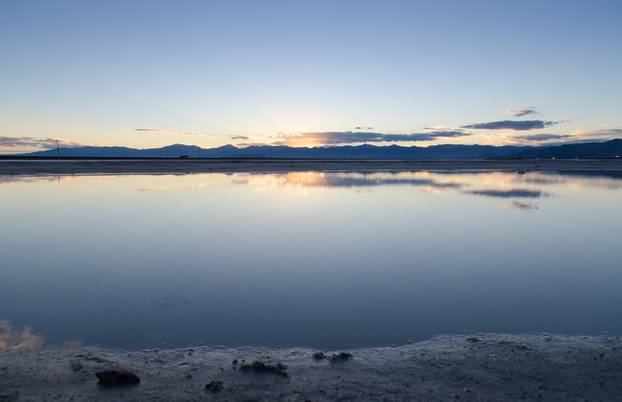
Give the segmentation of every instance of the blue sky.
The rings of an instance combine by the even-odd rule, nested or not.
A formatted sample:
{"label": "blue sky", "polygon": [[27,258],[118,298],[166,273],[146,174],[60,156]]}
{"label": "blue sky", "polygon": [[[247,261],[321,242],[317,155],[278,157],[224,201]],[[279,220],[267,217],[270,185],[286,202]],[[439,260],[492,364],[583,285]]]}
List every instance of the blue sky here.
{"label": "blue sky", "polygon": [[[621,136],[622,120],[622,1],[312,1],[213,1],[19,1],[3,1],[0,23],[0,152],[17,152],[49,146],[51,138],[66,144],[119,145],[150,148],[179,142],[210,147],[224,144],[283,143],[294,145],[317,145],[365,142],[426,145],[445,143],[549,143]],[[513,121],[535,121],[528,129],[516,130]],[[518,117],[507,110],[531,108],[531,112]],[[443,135],[460,130],[464,135]]]}

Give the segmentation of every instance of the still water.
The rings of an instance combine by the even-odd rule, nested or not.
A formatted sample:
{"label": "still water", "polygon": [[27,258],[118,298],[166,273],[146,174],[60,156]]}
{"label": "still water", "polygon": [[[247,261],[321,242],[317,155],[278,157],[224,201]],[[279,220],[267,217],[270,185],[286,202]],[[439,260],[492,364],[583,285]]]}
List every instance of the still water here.
{"label": "still water", "polygon": [[330,173],[306,172],[275,174],[215,174],[140,176],[0,177],[0,348],[72,342],[118,348],[174,347],[202,344],[292,346],[332,348],[390,345],[446,333],[501,332],[517,333],[542,332],[622,335],[622,174],[484,173]]}

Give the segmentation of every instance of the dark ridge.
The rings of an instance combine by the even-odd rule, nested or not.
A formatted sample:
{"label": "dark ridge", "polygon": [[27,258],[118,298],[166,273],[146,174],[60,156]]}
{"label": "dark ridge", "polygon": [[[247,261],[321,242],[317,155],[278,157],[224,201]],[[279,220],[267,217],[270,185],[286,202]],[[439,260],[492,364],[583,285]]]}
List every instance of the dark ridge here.
{"label": "dark ridge", "polygon": [[47,150],[21,155],[3,155],[1,159],[22,158],[106,158],[110,159],[127,158],[149,159],[154,158],[179,158],[278,159],[362,159],[409,160],[522,159],[569,159],[578,158],[587,159],[618,158],[622,157],[622,139],[616,139],[605,142],[597,143],[579,143],[551,146],[498,146],[476,145],[438,145],[426,147],[411,146],[407,147],[395,145],[387,146],[361,145],[355,146],[309,147],[296,147],[263,145],[240,148],[230,145],[214,148],[203,148],[192,145],[175,144],[161,148],[145,149],[136,149],[124,147],[94,147],[90,146]]}

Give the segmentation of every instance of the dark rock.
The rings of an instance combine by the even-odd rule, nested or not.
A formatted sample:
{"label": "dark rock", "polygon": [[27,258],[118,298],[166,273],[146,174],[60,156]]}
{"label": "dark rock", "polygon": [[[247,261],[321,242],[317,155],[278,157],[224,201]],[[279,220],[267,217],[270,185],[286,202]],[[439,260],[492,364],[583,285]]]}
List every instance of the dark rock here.
{"label": "dark rock", "polygon": [[212,381],[205,386],[205,390],[210,392],[215,393],[222,391],[224,388],[224,383],[221,381]]}
{"label": "dark rock", "polygon": [[135,374],[131,372],[124,370],[108,370],[104,371],[96,372],[96,376],[99,380],[98,384],[105,387],[122,386],[136,385],[140,383],[140,378]]}
{"label": "dark rock", "polygon": [[322,352],[317,352],[312,355],[313,359],[318,360],[322,360],[326,359],[326,355]]}
{"label": "dark rock", "polygon": [[71,362],[70,365],[70,367],[73,372],[77,372],[82,370],[83,369],[83,365],[81,363],[77,362]]}
{"label": "dark rock", "polygon": [[20,399],[20,395],[18,391],[14,391],[10,392],[0,390],[0,401],[5,402],[12,402],[16,401]]}
{"label": "dark rock", "polygon": [[470,337],[466,338],[466,341],[469,342],[473,343],[480,342],[480,339],[475,337]]}
{"label": "dark rock", "polygon": [[240,370],[247,372],[253,372],[263,374],[273,374],[285,377],[287,377],[286,368],[283,364],[279,363],[274,365],[265,363],[260,361],[255,361],[251,364],[245,364],[241,365]]}
{"label": "dark rock", "polygon": [[329,359],[330,362],[343,362],[351,360],[353,357],[353,355],[349,353],[345,352],[339,352],[341,353],[333,354]]}

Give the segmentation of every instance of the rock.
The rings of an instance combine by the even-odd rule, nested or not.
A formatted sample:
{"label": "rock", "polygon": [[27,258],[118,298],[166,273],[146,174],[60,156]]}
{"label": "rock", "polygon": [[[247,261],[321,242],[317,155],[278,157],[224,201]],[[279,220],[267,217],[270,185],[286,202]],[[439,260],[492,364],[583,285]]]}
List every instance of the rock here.
{"label": "rock", "polygon": [[20,399],[20,395],[18,391],[11,391],[13,392],[4,391],[0,390],[0,401],[5,402],[12,402],[16,401]]}
{"label": "rock", "polygon": [[468,342],[475,343],[480,342],[480,339],[475,337],[470,337],[466,338],[467,343]]}
{"label": "rock", "polygon": [[205,386],[205,390],[210,392],[215,393],[222,391],[224,388],[224,383],[221,381],[212,381]]}
{"label": "rock", "polygon": [[326,359],[326,355],[322,352],[317,352],[312,355],[313,359],[318,360],[322,360]]}
{"label": "rock", "polygon": [[271,364],[267,364],[263,362],[259,361],[255,361],[251,364],[245,364],[241,365],[240,370],[248,372],[253,372],[263,374],[273,374],[285,377],[287,377],[286,367],[283,364],[279,363],[275,365]]}
{"label": "rock", "polygon": [[71,362],[70,365],[70,367],[73,372],[77,372],[82,370],[83,369],[83,365],[81,363],[77,362]]}
{"label": "rock", "polygon": [[124,370],[108,370],[104,371],[96,372],[96,376],[99,380],[99,385],[106,387],[123,386],[136,385],[140,383],[140,378],[135,374],[131,372]]}
{"label": "rock", "polygon": [[334,363],[339,362],[344,362],[352,359],[353,355],[349,353],[345,352],[339,352],[341,353],[333,354],[329,359],[329,361]]}

